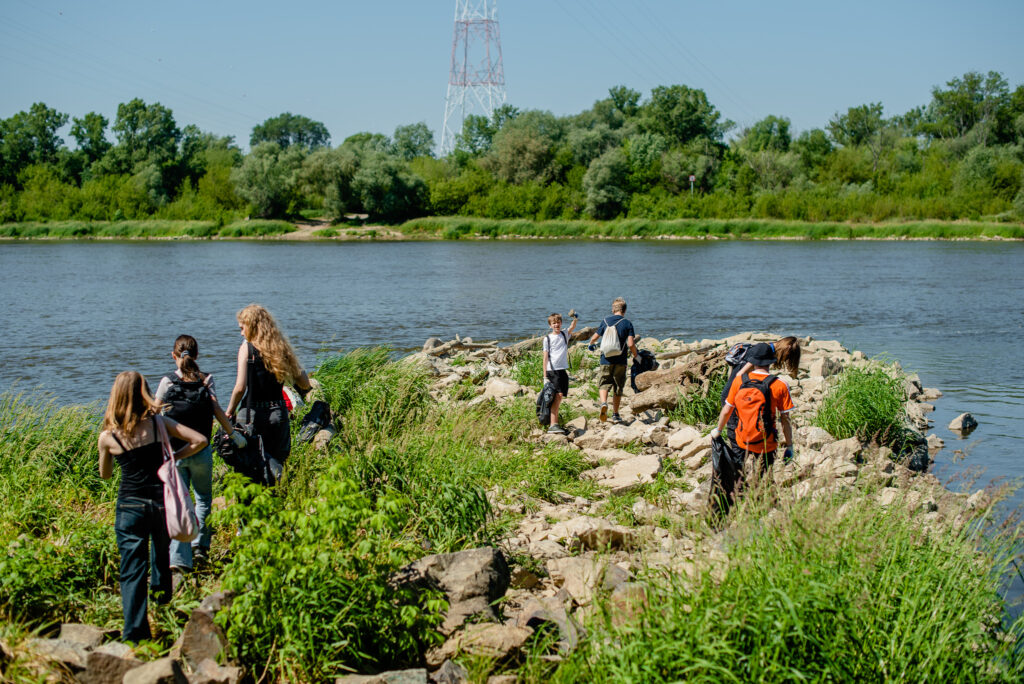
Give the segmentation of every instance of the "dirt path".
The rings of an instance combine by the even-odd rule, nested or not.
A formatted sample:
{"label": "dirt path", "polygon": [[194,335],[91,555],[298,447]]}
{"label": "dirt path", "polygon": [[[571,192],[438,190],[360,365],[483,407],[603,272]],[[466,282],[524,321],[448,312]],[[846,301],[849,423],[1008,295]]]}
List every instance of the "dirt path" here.
{"label": "dirt path", "polygon": [[[403,233],[391,227],[378,225],[350,226],[343,225],[333,226],[329,219],[304,219],[293,222],[297,230],[274,236],[270,239],[289,241],[336,240],[342,241],[366,239],[387,240],[398,240],[406,238]],[[333,229],[334,235],[315,234],[322,229]]]}

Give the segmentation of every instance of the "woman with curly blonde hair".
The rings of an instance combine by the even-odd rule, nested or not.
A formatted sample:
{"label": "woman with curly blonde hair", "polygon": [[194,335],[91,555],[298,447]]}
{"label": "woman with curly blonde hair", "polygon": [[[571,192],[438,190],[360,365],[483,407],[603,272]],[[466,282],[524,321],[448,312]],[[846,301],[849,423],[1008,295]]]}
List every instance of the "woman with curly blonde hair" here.
{"label": "woman with curly blonde hair", "polygon": [[238,418],[241,422],[253,424],[255,434],[261,436],[265,452],[283,464],[290,454],[290,430],[288,412],[282,393],[284,384],[293,384],[304,395],[311,387],[310,379],[298,360],[292,346],[280,329],[274,317],[261,305],[251,304],[238,312],[236,316],[244,340],[239,349],[237,359],[237,375],[227,411],[228,417],[233,417],[249,385],[253,394],[247,401],[248,406],[251,402],[252,415],[244,408],[240,409]]}

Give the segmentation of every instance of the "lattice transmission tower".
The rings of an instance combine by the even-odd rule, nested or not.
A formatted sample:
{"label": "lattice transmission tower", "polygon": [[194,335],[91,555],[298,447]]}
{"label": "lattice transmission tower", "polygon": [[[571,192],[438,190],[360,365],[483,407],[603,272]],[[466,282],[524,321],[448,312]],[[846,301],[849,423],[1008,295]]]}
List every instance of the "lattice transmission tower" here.
{"label": "lattice transmission tower", "polygon": [[447,89],[444,118],[440,144],[440,153],[445,156],[454,150],[457,135],[462,131],[463,120],[467,114],[480,113],[490,119],[495,109],[505,103],[506,95],[497,11],[497,0],[456,0],[450,74]]}

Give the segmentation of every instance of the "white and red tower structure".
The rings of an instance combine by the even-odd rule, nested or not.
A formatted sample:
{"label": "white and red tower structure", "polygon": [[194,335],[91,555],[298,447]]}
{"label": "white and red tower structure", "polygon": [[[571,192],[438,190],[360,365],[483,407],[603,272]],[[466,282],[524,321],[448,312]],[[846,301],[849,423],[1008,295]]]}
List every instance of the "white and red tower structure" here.
{"label": "white and red tower structure", "polygon": [[495,109],[505,103],[506,95],[496,0],[456,0],[451,62],[440,145],[440,153],[445,156],[454,150],[457,135],[461,133],[463,121],[467,114],[479,113],[490,119]]}

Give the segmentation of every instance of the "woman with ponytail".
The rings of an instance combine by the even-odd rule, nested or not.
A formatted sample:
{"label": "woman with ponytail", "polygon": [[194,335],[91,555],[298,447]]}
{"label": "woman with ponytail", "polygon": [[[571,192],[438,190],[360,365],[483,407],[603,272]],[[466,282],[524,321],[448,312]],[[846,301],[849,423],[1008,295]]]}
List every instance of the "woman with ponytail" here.
{"label": "woman with ponytail", "polygon": [[[174,373],[162,378],[157,390],[156,399],[163,407],[164,414],[200,433],[209,443],[214,417],[240,448],[245,446],[245,437],[236,432],[217,401],[212,375],[201,372],[197,363],[198,344],[191,335],[180,335],[175,341],[172,353],[177,368]],[[212,484],[213,456],[211,446],[207,446],[198,453],[177,462],[178,473],[187,488],[192,487],[195,491],[195,508],[200,533],[191,543],[174,540],[170,544],[170,564],[173,571],[180,572],[192,571],[194,562],[204,562],[208,557],[211,541],[211,534],[206,520],[212,505]]]}
{"label": "woman with ponytail", "polygon": [[118,375],[113,384],[98,441],[100,476],[105,479],[112,477],[115,459],[122,470],[116,505],[115,530],[120,557],[120,588],[124,621],[122,640],[134,642],[151,638],[147,614],[148,593],[152,589],[156,602],[166,603],[171,600],[172,582],[169,561],[169,539],[164,502],[164,486],[157,473],[163,462],[163,453],[156,425],[156,420],[162,420],[169,434],[180,446],[173,451],[175,461],[186,459],[207,446],[207,440],[198,432],[169,418],[157,417],[161,405],[151,396],[144,377],[135,371],[125,371]]}
{"label": "woman with ponytail", "polygon": [[[237,357],[237,375],[227,412],[230,417],[239,408],[239,422],[253,424],[255,434],[261,436],[265,452],[283,464],[290,454],[290,430],[288,412],[282,393],[284,384],[294,385],[304,396],[311,388],[311,381],[299,362],[293,348],[268,310],[257,304],[251,304],[238,312],[236,316],[244,342],[240,345]],[[240,405],[248,387],[252,395],[246,399],[246,406],[251,406],[252,413]]]}

